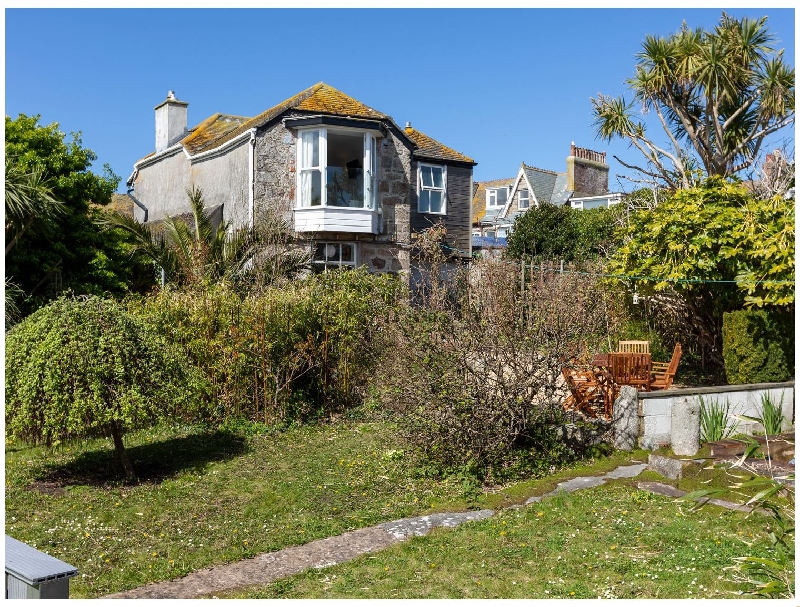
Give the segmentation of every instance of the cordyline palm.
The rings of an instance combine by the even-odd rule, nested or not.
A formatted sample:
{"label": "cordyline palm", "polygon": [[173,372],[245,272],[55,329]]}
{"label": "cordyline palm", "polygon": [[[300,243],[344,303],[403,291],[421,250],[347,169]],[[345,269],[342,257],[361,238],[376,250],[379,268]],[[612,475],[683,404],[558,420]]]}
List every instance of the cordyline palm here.
{"label": "cordyline palm", "polygon": [[5,189],[5,227],[6,241],[5,254],[8,255],[24,232],[39,218],[47,219],[58,215],[64,212],[64,203],[55,199],[52,193],[50,183],[44,176],[42,169],[37,167],[27,172],[13,164],[9,164],[7,155],[6,160]]}
{"label": "cordyline palm", "polygon": [[[766,18],[737,20],[723,13],[719,23],[712,31],[692,30],[685,25],[675,34],[666,38],[647,36],[637,57],[636,75],[627,81],[635,100],[627,104],[624,97],[612,98],[600,94],[592,100],[597,136],[608,141],[618,137],[626,139],[645,156],[646,165],[637,166],[618,160],[622,164],[674,189],[692,187],[699,177],[687,160],[695,157],[707,176],[729,177],[753,164],[766,137],[794,122],[794,70],[783,61],[783,50],[776,53],[772,45],[774,38],[766,26]],[[647,136],[645,124],[633,115],[634,102],[639,102],[644,112],[655,112],[668,140],[668,145],[660,146]]]}
{"label": "cordyline palm", "polygon": [[222,222],[215,230],[209,213],[205,210],[201,191],[198,187],[187,190],[193,220],[191,225],[177,218],[169,217],[163,221],[162,229],[157,231],[153,226],[141,224],[132,218],[115,213],[109,215],[103,222],[105,226],[120,228],[133,235],[135,252],[142,252],[163,269],[168,279],[181,284],[189,284],[206,281],[214,281],[226,278],[235,280],[242,277],[256,253],[256,239],[253,232],[247,229],[231,230],[228,222]]}

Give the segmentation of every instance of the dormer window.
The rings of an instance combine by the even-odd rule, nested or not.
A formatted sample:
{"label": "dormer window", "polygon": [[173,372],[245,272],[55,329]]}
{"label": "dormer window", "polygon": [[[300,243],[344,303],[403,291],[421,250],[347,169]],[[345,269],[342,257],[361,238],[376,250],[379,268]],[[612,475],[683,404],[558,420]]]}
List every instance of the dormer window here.
{"label": "dormer window", "polygon": [[508,187],[503,187],[499,188],[486,188],[486,204],[487,208],[491,208],[502,207],[506,205],[508,194]]}

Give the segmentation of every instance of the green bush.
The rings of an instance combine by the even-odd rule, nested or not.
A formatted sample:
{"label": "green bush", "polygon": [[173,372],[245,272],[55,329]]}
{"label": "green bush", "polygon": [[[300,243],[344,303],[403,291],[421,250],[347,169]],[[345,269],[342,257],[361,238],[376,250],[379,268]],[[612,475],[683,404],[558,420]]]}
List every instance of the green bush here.
{"label": "green bush", "polygon": [[5,416],[7,436],[34,443],[50,444],[76,438],[101,436],[112,438],[127,478],[133,479],[136,475],[124,451],[122,437],[127,431],[152,425],[163,419],[194,418],[200,413],[205,385],[201,376],[182,353],[177,352],[151,328],[127,313],[115,302],[95,297],[61,298],[40,309],[15,326],[6,336],[6,403]]}
{"label": "green bush", "polygon": [[722,330],[723,344],[723,354],[728,384],[744,384],[786,381],[794,376],[794,321],[793,314],[779,310],[761,309],[759,310],[742,310],[724,313]]}
{"label": "green bush", "polygon": [[341,410],[361,402],[374,372],[380,336],[376,329],[379,320],[400,292],[400,281],[390,276],[377,276],[358,270],[345,272],[328,272],[280,287],[271,287],[251,296],[243,296],[224,284],[200,289],[164,290],[155,297],[131,302],[131,309],[151,320],[169,340],[182,345],[209,380],[217,407],[212,423],[239,417],[264,424],[283,424]]}

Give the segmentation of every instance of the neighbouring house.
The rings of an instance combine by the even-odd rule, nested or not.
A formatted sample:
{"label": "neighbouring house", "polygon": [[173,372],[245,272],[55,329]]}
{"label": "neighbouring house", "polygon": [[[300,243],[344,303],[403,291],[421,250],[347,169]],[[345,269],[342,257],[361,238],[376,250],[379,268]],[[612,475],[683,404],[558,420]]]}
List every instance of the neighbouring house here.
{"label": "neighbouring house", "polygon": [[445,224],[450,251],[458,258],[471,258],[471,209],[474,160],[442,144],[407,124],[401,129],[392,118],[321,82],[251,118],[217,113],[188,129],[187,113],[188,103],[177,99],[172,91],[155,109],[155,151],[137,162],[127,184],[138,222],[155,222],[190,211],[186,190],[193,187],[201,189],[206,207],[235,228],[256,226],[273,212],[284,218],[294,230],[296,242],[312,251],[315,267],[365,266],[372,272],[410,272],[415,235],[434,225]]}
{"label": "neighbouring house", "polygon": [[577,210],[611,206],[621,201],[622,193],[608,193],[608,168],[604,153],[577,147],[573,143],[566,161],[566,171],[559,173],[530,166],[522,163],[515,178],[478,182],[474,185],[472,234],[474,242],[481,242],[475,238],[506,238],[509,233],[517,216],[531,208],[544,204],[570,205]]}

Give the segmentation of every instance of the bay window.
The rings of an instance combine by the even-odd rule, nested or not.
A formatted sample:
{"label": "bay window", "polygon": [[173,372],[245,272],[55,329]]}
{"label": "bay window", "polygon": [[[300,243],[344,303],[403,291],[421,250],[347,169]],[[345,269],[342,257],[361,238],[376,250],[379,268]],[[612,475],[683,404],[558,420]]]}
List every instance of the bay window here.
{"label": "bay window", "polygon": [[297,147],[297,208],[326,207],[337,207],[376,210],[377,145],[375,136],[371,133],[350,129],[319,128],[299,131]]}

